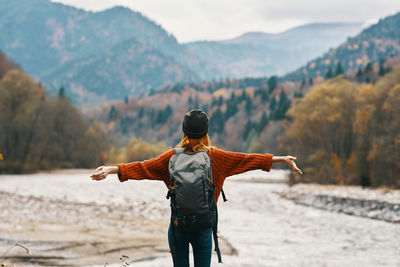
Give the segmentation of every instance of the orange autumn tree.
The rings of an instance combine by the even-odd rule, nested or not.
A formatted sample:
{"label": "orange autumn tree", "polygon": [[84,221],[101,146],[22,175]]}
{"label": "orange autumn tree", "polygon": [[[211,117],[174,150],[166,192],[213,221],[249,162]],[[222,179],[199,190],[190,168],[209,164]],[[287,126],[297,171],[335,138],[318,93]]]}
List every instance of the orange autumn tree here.
{"label": "orange autumn tree", "polygon": [[355,102],[357,90],[357,86],[344,79],[342,76],[325,82],[312,88],[304,98],[298,100],[287,113],[294,120],[285,131],[286,135],[283,141],[287,146],[287,150],[294,154],[298,157],[300,166],[304,166],[304,176],[302,176],[303,181],[323,183],[351,183],[352,177],[347,177],[345,170],[348,160],[351,159],[354,147],[354,135],[352,129],[352,125],[356,110]]}

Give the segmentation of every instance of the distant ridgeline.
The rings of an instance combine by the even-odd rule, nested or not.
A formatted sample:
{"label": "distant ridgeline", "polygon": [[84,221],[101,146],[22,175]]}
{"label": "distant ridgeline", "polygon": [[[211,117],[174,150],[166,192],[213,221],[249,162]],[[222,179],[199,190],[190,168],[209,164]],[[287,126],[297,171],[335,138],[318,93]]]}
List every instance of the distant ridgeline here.
{"label": "distant ridgeline", "polygon": [[357,73],[357,79],[368,82],[371,77],[363,74],[372,70],[372,68],[379,69],[380,75],[385,73],[384,65],[386,61],[392,64],[392,60],[396,58],[400,55],[400,12],[395,15],[390,16],[380,20],[377,24],[372,25],[354,37],[349,37],[345,42],[335,49],[331,49],[322,56],[310,61],[304,66],[282,77],[281,81],[300,81],[304,79],[313,79],[330,78],[336,74],[346,74],[353,75]]}

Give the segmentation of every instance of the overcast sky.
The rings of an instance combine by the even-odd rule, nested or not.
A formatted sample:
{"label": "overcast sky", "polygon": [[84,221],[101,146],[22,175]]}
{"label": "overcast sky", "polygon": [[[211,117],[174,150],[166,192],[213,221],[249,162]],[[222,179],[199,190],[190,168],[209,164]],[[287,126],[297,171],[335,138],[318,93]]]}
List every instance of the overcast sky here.
{"label": "overcast sky", "polygon": [[400,11],[400,0],[275,0],[53,0],[53,2],[59,2],[92,11],[100,11],[118,5],[127,6],[134,10],[139,11],[147,17],[162,25],[166,31],[173,34],[179,42],[184,42],[202,40],[217,40],[233,38],[245,32],[256,31],[275,33],[283,31],[295,26],[315,22],[363,22],[368,23],[375,22],[379,19],[396,13]]}

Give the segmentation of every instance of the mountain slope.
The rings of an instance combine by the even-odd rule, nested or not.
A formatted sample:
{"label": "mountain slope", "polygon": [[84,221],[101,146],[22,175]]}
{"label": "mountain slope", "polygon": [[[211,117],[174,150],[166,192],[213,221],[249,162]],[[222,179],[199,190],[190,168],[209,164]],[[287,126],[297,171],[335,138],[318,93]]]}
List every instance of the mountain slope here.
{"label": "mountain slope", "polygon": [[[121,85],[127,94],[137,93],[147,88],[157,88],[171,83],[193,81],[196,76],[184,66],[178,63],[170,56],[179,53],[181,48],[174,37],[170,35],[160,26],[146,18],[139,13],[123,7],[117,7],[101,12],[94,13],[52,2],[45,0],[14,0],[0,2],[0,47],[14,60],[21,63],[22,68],[44,82],[47,90],[54,93],[62,85],[69,89],[72,81],[82,87],[84,92],[95,93],[111,99],[116,99],[121,96],[110,94],[105,88],[95,87],[87,83],[88,79],[95,79],[98,84],[109,83]],[[135,69],[125,69],[121,72],[115,71],[118,67],[108,63],[109,68],[105,67],[99,68],[87,62],[106,62],[111,53],[119,54],[122,61],[127,49],[135,48],[138,56],[146,54],[142,61],[135,60],[134,66],[143,69],[130,78],[124,76]],[[145,60],[152,56],[156,59],[162,57],[162,63],[155,67],[154,62]],[[78,71],[75,66],[85,66],[84,71],[75,76]],[[123,44],[128,40],[135,42],[135,46],[127,46]],[[180,74],[171,76],[171,69]],[[126,62],[125,66],[130,66],[131,62]],[[65,80],[65,76],[71,77]]]}
{"label": "mountain slope", "polygon": [[61,84],[68,85],[71,95],[75,102],[80,104],[89,103],[95,103],[117,99],[124,99],[124,97],[131,95],[137,95],[153,89],[162,87],[167,84],[174,84],[177,82],[190,82],[196,80],[196,76],[188,69],[176,63],[174,59],[153,48],[147,46],[133,39],[118,44],[100,55],[90,56],[66,63],[59,68],[43,78],[46,87],[51,88],[56,88]]}
{"label": "mountain slope", "polygon": [[344,71],[355,71],[360,68],[364,68],[369,62],[377,62],[400,55],[400,13],[382,19],[376,24],[369,27],[356,36],[350,38],[335,49],[331,49],[320,57],[308,62],[307,64],[293,72],[287,75],[282,79],[294,81],[308,77],[316,77],[320,76],[324,77],[330,68],[334,71],[340,61]]}
{"label": "mountain slope", "polygon": [[[246,76],[255,77],[268,76],[272,74],[277,74],[281,75],[293,70],[302,65],[311,58],[316,57],[324,52],[331,47],[334,47],[345,41],[347,37],[352,36],[360,32],[364,26],[360,23],[317,23],[300,26],[278,34],[272,34],[256,32],[247,33],[233,39],[216,42],[194,42],[185,44],[190,53],[196,55],[202,60],[203,64],[199,66],[193,65],[192,67],[199,76],[204,79],[211,79],[213,74],[217,73],[222,78],[230,77],[241,78]],[[206,68],[210,65],[210,69]]]}

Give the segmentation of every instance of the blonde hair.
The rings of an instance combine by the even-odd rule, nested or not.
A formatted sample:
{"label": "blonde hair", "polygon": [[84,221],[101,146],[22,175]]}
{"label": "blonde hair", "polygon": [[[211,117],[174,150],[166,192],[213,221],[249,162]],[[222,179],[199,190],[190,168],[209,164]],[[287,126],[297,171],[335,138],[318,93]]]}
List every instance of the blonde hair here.
{"label": "blonde hair", "polygon": [[178,146],[182,148],[189,147],[191,147],[194,152],[197,152],[204,151],[210,148],[210,142],[208,134],[206,134],[206,135],[198,139],[190,139],[187,135],[183,135],[181,141]]}

